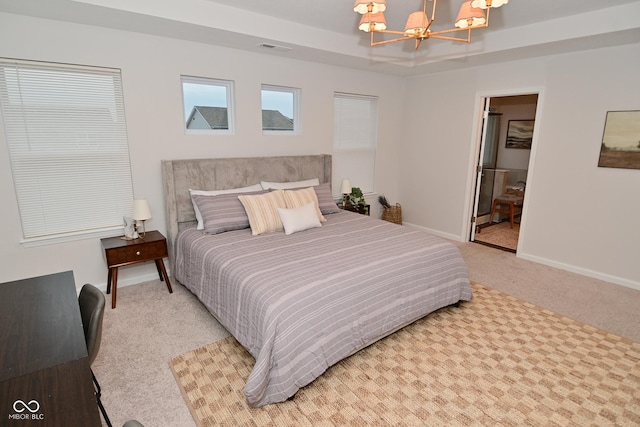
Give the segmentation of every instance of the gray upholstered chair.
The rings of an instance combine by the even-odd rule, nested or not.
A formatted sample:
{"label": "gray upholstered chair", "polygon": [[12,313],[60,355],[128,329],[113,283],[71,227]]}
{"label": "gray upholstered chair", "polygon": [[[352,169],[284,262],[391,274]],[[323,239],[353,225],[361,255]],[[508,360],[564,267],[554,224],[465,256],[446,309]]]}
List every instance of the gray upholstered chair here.
{"label": "gray upholstered chair", "polygon": [[[79,297],[79,302],[88,355],[90,366],[94,361],[100,348],[105,304],[105,298],[103,293],[96,287],[90,284],[85,284],[82,288]],[[98,405],[107,425],[112,426],[105,409],[101,401],[101,388],[92,370],[91,370],[93,381],[96,387],[96,396]]]}

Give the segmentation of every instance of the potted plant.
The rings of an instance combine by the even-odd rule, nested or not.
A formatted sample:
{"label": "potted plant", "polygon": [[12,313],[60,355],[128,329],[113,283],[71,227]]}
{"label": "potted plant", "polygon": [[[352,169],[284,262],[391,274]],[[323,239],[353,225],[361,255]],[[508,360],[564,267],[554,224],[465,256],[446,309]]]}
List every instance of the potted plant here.
{"label": "potted plant", "polygon": [[351,193],[347,197],[347,202],[355,208],[360,209],[364,207],[366,203],[363,193],[359,187],[352,187]]}

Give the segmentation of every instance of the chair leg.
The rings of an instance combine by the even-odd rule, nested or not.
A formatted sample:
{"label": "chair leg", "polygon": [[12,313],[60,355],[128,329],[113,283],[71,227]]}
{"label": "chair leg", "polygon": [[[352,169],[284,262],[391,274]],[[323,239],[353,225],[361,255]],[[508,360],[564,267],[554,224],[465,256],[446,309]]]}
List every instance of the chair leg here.
{"label": "chair leg", "polygon": [[104,419],[108,427],[112,427],[112,425],[110,420],[103,405],[99,396],[97,394],[96,396],[98,405]]}
{"label": "chair leg", "polygon": [[101,388],[97,379],[95,375],[91,369],[92,378],[95,386],[96,386],[97,396],[100,397],[101,395]]}
{"label": "chair leg", "polygon": [[99,408],[106,423],[108,427],[112,427],[112,426],[111,422],[101,401],[101,388],[94,373],[92,369],[91,370],[92,377],[96,390],[96,397]]}

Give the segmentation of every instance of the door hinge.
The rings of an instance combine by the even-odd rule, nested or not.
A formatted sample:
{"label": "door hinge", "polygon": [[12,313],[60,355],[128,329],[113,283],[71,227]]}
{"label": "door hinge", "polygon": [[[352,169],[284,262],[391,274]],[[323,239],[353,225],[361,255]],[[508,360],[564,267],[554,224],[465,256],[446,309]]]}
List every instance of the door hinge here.
{"label": "door hinge", "polygon": [[474,215],[471,219],[471,224],[474,224],[476,222],[476,218]]}

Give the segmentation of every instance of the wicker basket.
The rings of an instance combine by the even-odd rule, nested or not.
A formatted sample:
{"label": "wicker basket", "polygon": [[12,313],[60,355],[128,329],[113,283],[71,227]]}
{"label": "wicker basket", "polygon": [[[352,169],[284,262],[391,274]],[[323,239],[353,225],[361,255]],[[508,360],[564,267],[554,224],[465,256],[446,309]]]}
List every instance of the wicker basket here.
{"label": "wicker basket", "polygon": [[388,208],[383,208],[381,219],[388,221],[393,223],[402,225],[402,214],[401,205],[397,202],[396,205]]}

